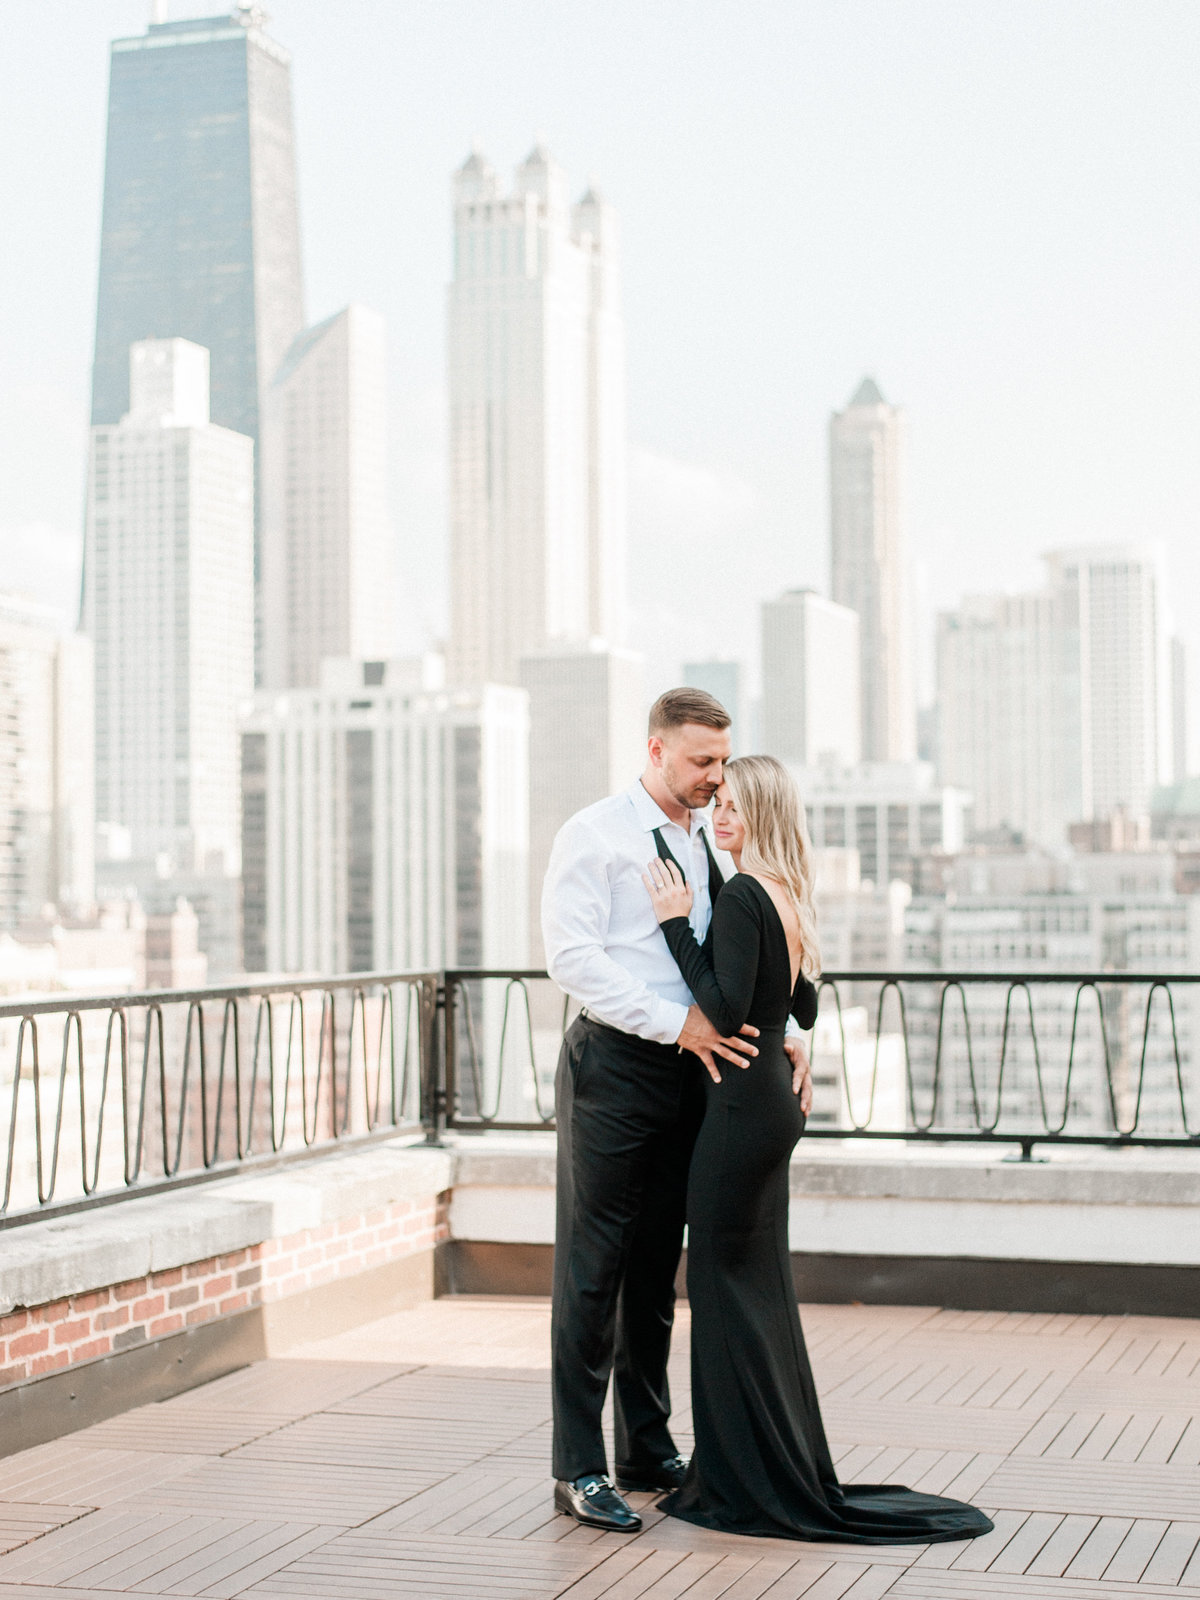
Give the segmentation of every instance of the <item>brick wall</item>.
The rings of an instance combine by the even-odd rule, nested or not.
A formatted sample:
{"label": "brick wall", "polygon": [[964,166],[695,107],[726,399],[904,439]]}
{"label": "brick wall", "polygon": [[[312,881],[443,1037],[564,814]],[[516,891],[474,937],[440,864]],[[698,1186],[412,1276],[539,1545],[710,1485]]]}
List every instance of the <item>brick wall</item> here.
{"label": "brick wall", "polygon": [[402,1201],[381,1209],[346,1217],[325,1226],[50,1303],[15,1310],[0,1318],[0,1387],[118,1352],[210,1320],[227,1317],[430,1249],[447,1236],[448,1192],[433,1198]]}

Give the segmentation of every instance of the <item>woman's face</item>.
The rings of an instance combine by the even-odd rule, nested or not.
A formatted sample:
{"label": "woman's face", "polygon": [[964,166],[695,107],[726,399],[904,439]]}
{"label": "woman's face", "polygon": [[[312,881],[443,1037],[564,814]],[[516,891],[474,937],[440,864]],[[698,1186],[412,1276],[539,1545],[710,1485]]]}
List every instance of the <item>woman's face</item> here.
{"label": "woman's face", "polygon": [[713,830],[715,840],[719,848],[736,856],[741,853],[745,840],[745,825],[735,808],[729,786],[723,782],[716,791],[713,816]]}

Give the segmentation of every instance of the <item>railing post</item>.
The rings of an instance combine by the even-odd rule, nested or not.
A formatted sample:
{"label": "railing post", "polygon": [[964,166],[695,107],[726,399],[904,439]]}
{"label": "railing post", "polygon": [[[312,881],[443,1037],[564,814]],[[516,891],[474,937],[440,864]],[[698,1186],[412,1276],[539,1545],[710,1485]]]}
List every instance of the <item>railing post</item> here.
{"label": "railing post", "polygon": [[423,981],[421,985],[420,1074],[420,1119],[425,1130],[426,1146],[440,1147],[445,1126],[446,1096],[442,1029],[438,1026],[438,1012],[452,1007],[452,1000],[444,974],[438,974]]}

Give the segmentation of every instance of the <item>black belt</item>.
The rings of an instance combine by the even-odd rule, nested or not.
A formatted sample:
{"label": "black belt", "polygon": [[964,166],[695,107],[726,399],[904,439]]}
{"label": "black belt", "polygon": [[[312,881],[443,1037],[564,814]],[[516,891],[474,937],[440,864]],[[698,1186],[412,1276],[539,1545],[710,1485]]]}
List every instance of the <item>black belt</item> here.
{"label": "black belt", "polygon": [[664,1044],[659,1041],[649,1040],[600,1019],[589,1013],[588,1008],[582,1008],[577,1020],[631,1042],[652,1052],[661,1052],[671,1059],[677,1059],[681,1052],[676,1044]]}

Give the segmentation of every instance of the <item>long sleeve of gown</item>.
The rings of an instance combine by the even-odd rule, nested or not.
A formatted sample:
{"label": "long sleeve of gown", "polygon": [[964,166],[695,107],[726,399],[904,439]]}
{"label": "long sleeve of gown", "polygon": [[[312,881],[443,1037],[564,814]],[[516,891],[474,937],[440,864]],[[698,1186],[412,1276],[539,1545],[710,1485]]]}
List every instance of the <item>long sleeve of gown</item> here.
{"label": "long sleeve of gown", "polygon": [[[706,941],[699,945],[687,917],[673,918],[662,924],[663,935],[698,1005],[715,1028],[725,1037],[735,1036],[748,1017],[757,978],[763,927],[761,903],[735,888],[735,878],[718,897]],[[800,974],[792,994],[790,1011],[801,1029],[811,1029],[817,1017],[818,991],[812,982]]]}
{"label": "long sleeve of gown", "polygon": [[791,1001],[791,1013],[802,1030],[811,1029],[815,1023],[818,1012],[818,991],[816,986],[802,974],[798,977]]}
{"label": "long sleeve of gown", "polygon": [[748,1018],[757,976],[762,931],[761,912],[756,902],[736,888],[733,879],[717,898],[708,935],[703,946],[699,945],[687,917],[672,918],[662,924],[662,932],[697,1003],[721,1036],[734,1037]]}

